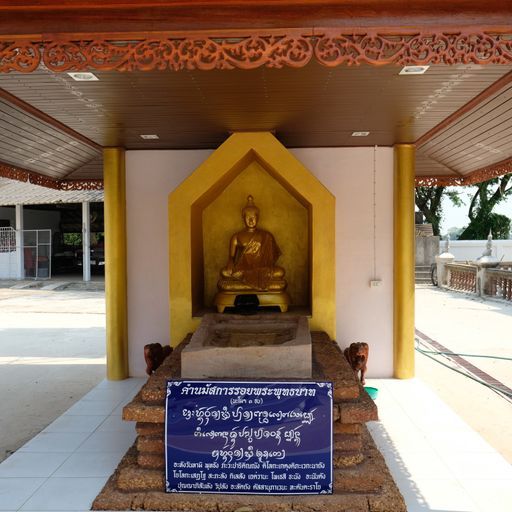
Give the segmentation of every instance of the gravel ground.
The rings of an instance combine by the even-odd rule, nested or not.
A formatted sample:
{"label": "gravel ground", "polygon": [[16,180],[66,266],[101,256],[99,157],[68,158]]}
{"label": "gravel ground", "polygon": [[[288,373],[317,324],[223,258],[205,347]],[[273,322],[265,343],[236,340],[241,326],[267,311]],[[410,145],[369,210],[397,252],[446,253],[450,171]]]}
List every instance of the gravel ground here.
{"label": "gravel ground", "polygon": [[17,290],[2,288],[0,292],[0,388],[2,392],[2,411],[0,415],[0,462],[59,416],[105,377],[105,327],[104,294],[100,292],[66,291]]}

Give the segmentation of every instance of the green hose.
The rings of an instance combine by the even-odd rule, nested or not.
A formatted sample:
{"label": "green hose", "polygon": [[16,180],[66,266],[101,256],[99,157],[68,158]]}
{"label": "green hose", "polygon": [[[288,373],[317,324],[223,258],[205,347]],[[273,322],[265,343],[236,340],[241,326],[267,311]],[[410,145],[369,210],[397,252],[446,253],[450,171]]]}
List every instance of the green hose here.
{"label": "green hose", "polygon": [[[461,354],[456,354],[449,352],[445,352],[429,351],[421,349],[417,346],[415,350],[445,367],[454,371],[475,381],[476,382],[481,384],[508,397],[508,398],[512,398],[512,393],[511,393],[500,388],[492,385],[478,378],[471,375],[466,372],[461,371],[437,359],[429,354],[450,355],[463,355]],[[499,358],[508,360],[511,358]],[[483,357],[492,357],[490,356],[480,356]],[[418,343],[422,343],[418,340],[417,338]]]}
{"label": "green hose", "polygon": [[422,353],[429,354],[445,355],[460,356],[480,358],[487,358],[512,361],[512,358],[508,357],[507,357],[488,355],[466,354],[464,353],[444,352],[440,351],[433,351],[421,349]]}

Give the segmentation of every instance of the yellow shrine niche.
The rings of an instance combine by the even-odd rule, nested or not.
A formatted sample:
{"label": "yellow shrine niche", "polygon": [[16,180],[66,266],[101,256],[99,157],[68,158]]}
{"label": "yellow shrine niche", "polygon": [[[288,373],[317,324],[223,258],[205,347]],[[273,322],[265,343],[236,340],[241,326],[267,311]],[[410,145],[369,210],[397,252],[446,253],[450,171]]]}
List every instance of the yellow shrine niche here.
{"label": "yellow shrine niche", "polygon": [[169,195],[169,257],[171,344],[175,345],[198,326],[201,314],[212,306],[220,269],[226,265],[230,235],[242,228],[241,211],[250,193],[259,208],[261,228],[272,232],[282,252],[277,264],[285,268],[292,305],[310,312],[311,329],[326,331],[333,339],[335,335],[335,235],[334,226],[335,198],[271,133],[235,133]]}
{"label": "yellow shrine niche", "polygon": [[254,160],[245,168],[203,212],[204,292],[204,306],[213,308],[213,301],[218,290],[219,270],[226,265],[230,239],[232,234],[242,229],[243,225],[241,211],[246,204],[249,193],[254,197],[254,201],[260,211],[258,227],[272,233],[282,253],[277,263],[286,270],[287,292],[291,299],[291,305],[309,311],[310,297],[309,261],[310,257],[309,230],[309,205],[301,204],[300,199],[296,197],[267,172],[258,161]]}

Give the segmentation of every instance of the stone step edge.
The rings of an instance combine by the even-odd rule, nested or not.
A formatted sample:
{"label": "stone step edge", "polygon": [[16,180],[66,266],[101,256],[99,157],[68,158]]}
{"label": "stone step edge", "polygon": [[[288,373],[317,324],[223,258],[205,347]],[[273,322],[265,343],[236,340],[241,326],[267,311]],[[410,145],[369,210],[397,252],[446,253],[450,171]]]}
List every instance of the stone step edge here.
{"label": "stone step edge", "polygon": [[[368,475],[372,475],[372,486],[378,486],[387,468],[383,458],[366,428],[364,428],[362,436],[363,440],[363,452],[353,452],[354,457],[363,457],[363,461],[359,458],[356,464],[347,464],[334,468],[335,489],[351,486],[351,491],[356,490],[366,492],[377,487],[367,487]],[[149,491],[163,492],[162,488],[165,483],[165,475],[162,470],[146,469],[137,465],[137,440],[127,453],[130,457],[124,465],[120,462],[118,474],[121,485],[121,490],[128,492]],[[334,457],[346,458],[349,454],[341,454],[334,452]],[[374,466],[378,466],[379,470],[374,472]],[[146,482],[144,486],[139,485],[142,481]],[[134,486],[127,488],[128,482]]]}
{"label": "stone step edge", "polygon": [[[124,511],[129,510],[172,510],[176,512],[188,510],[201,510],[201,512],[218,512],[218,501],[223,504],[223,510],[232,512],[244,506],[255,506],[255,511],[264,508],[266,512],[282,512],[283,496],[223,495],[174,494],[161,492],[124,492],[116,489],[115,483],[121,470],[136,463],[136,449],[130,448],[100,493],[93,502],[92,510]],[[351,512],[381,512],[386,511],[407,512],[404,500],[391,476],[382,455],[378,450],[366,427],[362,427],[366,456],[374,467],[374,472],[383,476],[383,481],[378,492],[342,492],[335,490],[334,494],[322,496],[286,496],[292,510],[302,511],[315,509],[324,512],[338,512],[342,510],[351,510]]]}
{"label": "stone step edge", "polygon": [[[124,492],[117,490],[111,477],[93,503],[91,510],[116,511],[140,510],[149,511],[167,510],[174,512],[188,512],[192,511],[211,512],[218,512],[222,510],[226,512],[235,512],[241,510],[248,512],[283,512],[283,496],[228,495],[182,494],[155,492],[142,493],[138,492]],[[295,496],[284,496],[289,505],[287,510],[301,512],[320,510],[324,512],[338,512],[342,511],[359,512],[407,512],[405,503],[394,482],[389,476],[379,492],[371,493],[347,492],[335,492],[331,495]]]}
{"label": "stone step edge", "polygon": [[[337,343],[329,338],[326,333],[319,331],[312,331],[313,361],[313,380],[326,380],[334,383],[334,400],[357,399],[360,392],[357,381]],[[183,340],[164,361],[162,365],[148,380],[142,387],[142,400],[151,405],[161,405],[165,397],[165,380],[170,379],[180,379],[180,356],[183,349],[189,343],[191,335],[189,334]],[[333,368],[332,362],[339,358],[344,368]],[[281,379],[285,382],[293,379]],[[230,380],[226,379],[211,379],[214,380]]]}

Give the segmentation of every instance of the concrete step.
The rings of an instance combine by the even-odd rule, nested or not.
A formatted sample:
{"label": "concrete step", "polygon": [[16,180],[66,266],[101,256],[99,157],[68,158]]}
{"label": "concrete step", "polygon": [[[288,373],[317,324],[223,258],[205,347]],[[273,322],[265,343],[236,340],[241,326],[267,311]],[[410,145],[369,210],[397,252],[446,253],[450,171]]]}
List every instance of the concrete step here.
{"label": "concrete step", "polygon": [[20,290],[29,289],[40,289],[45,283],[44,281],[40,281],[33,280],[29,281],[23,281],[13,286],[11,286],[11,289],[16,289]]}
{"label": "concrete step", "polygon": [[61,281],[59,282],[52,282],[49,284],[42,286],[41,290],[48,291],[53,291],[62,290],[66,288],[70,283],[65,281]]}

